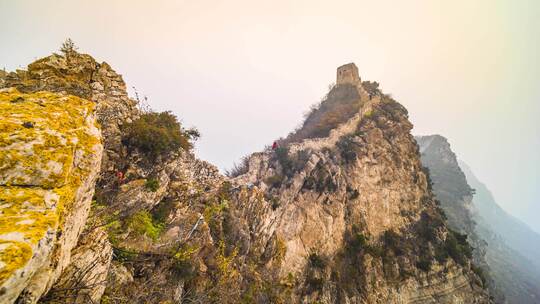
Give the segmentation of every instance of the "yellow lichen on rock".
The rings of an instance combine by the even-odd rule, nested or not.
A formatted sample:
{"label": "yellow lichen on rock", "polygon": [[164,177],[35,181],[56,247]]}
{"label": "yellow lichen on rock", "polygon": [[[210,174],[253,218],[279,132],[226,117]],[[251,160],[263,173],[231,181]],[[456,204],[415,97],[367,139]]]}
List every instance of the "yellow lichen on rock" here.
{"label": "yellow lichen on rock", "polygon": [[26,280],[42,267],[55,247],[54,243],[57,238],[57,232],[64,230],[62,225],[65,218],[73,217],[71,209],[76,200],[81,200],[82,192],[87,193],[89,186],[85,181],[99,170],[99,161],[102,149],[100,133],[95,121],[94,103],[74,96],[45,92],[24,94],[14,89],[0,90],[0,286],[8,288],[17,284],[17,280]]}
{"label": "yellow lichen on rock", "polygon": [[48,189],[59,187],[66,183],[66,180],[72,169],[74,147],[82,147],[85,152],[89,152],[96,143],[96,137],[87,133],[81,126],[85,125],[85,120],[94,107],[92,102],[77,97],[46,92],[40,92],[32,94],[22,94],[15,90],[0,93],[0,139],[0,184],[28,186],[40,186]]}

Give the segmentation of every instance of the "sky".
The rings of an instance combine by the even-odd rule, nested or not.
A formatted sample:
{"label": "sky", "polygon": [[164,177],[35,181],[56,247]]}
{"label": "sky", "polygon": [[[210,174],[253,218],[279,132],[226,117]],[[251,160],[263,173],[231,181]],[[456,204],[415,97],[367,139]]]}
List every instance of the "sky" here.
{"label": "sky", "polygon": [[68,37],[73,39],[81,51],[109,64],[124,77],[128,85],[147,97],[154,110],[172,110],[187,127],[196,126],[203,135],[197,146],[197,155],[223,169],[229,168],[242,156],[259,150],[297,127],[311,104],[318,102],[335,80],[335,68],[342,64],[356,62],[363,80],[379,81],[383,90],[407,107],[417,135],[440,134],[448,138],[455,152],[491,190],[502,207],[540,232],[540,15],[540,2],[536,0],[446,0],[374,1],[355,0],[311,1],[204,0],[180,1],[158,0],[148,1],[126,0],[0,0],[0,67],[9,70],[23,68],[32,61],[58,51],[61,43]]}

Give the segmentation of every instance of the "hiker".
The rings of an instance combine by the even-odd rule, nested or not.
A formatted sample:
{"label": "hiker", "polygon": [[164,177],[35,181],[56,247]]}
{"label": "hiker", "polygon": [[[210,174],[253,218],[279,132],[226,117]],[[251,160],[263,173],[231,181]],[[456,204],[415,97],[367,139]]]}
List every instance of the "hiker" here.
{"label": "hiker", "polygon": [[274,141],[272,146],[272,150],[276,150],[278,148],[278,144],[277,141]]}
{"label": "hiker", "polygon": [[121,184],[124,180],[124,175],[121,171],[117,171],[116,174],[116,176],[118,180],[118,184]]}

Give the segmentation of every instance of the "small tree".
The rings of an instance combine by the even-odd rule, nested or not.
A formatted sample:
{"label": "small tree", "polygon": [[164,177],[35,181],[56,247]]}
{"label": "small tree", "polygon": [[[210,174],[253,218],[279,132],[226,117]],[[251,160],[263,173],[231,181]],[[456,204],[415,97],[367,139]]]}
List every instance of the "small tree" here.
{"label": "small tree", "polygon": [[60,50],[65,56],[68,60],[71,56],[71,55],[77,52],[78,48],[73,41],[69,38],[67,38],[62,44]]}

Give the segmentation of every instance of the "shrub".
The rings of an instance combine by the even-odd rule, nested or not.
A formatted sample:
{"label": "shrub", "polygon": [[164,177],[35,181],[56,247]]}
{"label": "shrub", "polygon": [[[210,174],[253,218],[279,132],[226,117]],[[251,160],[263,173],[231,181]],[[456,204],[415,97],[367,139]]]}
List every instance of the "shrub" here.
{"label": "shrub", "polygon": [[173,269],[176,275],[180,278],[187,280],[193,277],[196,273],[196,269],[192,262],[193,256],[201,249],[197,246],[193,246],[188,244],[183,244],[171,253],[172,257],[173,265]]}
{"label": "shrub", "polygon": [[170,199],[166,199],[161,201],[153,208],[152,213],[152,217],[154,221],[154,222],[163,223],[167,220],[168,216],[175,210],[177,206],[176,202]]}
{"label": "shrub", "polygon": [[309,152],[305,150],[301,150],[296,153],[292,160],[292,164],[294,172],[298,172],[304,169],[310,157],[310,153]]}
{"label": "shrub", "polygon": [[306,279],[306,283],[310,292],[317,290],[322,290],[322,289],[324,285],[324,279],[311,276],[310,276]]}
{"label": "shrub", "polygon": [[136,233],[140,235],[145,235],[149,237],[153,240],[157,240],[160,234],[164,227],[163,223],[154,223],[151,215],[146,211],[139,211],[133,215],[129,218],[127,220],[128,227],[132,229]]}
{"label": "shrub", "polygon": [[60,50],[66,57],[70,57],[73,54],[77,52],[78,48],[72,40],[73,39],[67,38],[62,44]]}
{"label": "shrub", "polygon": [[417,227],[419,235],[424,239],[428,241],[434,242],[438,242],[438,229],[444,226],[444,221],[441,214],[424,211],[421,214],[421,218],[419,222]]}
{"label": "shrub", "polygon": [[241,158],[239,163],[234,163],[232,168],[229,170],[225,170],[225,175],[229,177],[236,177],[244,174],[248,172],[249,168],[249,156],[245,156]]}
{"label": "shrub", "polygon": [[324,269],[327,265],[328,264],[327,259],[322,256],[316,253],[310,253],[308,257],[309,262],[311,266],[315,268]]}
{"label": "shrub", "polygon": [[433,183],[431,178],[430,169],[428,167],[422,166],[421,169],[425,175],[427,180],[427,186],[428,190],[432,191]]}
{"label": "shrub", "polygon": [[276,210],[278,207],[279,209],[280,203],[279,199],[278,199],[274,197],[273,198],[271,201],[272,204],[271,205],[272,210]]}
{"label": "shrub", "polygon": [[356,160],[357,156],[356,149],[357,144],[354,141],[354,136],[344,136],[340,138],[340,139],[337,143],[337,147],[339,148],[341,157],[344,159],[345,163],[350,163],[355,160]]}
{"label": "shrub", "polygon": [[361,104],[360,97],[356,88],[354,85],[342,84],[344,85],[333,86],[323,101],[319,104],[312,107],[310,111],[306,114],[305,119],[301,127],[287,137],[286,142],[297,142],[307,138],[319,138],[328,136],[330,131],[351,118],[358,112]]}
{"label": "shrub", "polygon": [[123,249],[117,247],[113,247],[113,258],[118,261],[122,263],[132,261],[137,258],[138,254],[138,253],[131,251]]}
{"label": "shrub", "polygon": [[456,232],[452,230],[449,230],[447,237],[444,243],[444,247],[448,255],[458,264],[463,265],[472,257],[472,248],[467,241],[467,235]]}
{"label": "shrub", "polygon": [[373,257],[381,257],[385,256],[385,252],[384,248],[378,245],[367,245],[365,248],[366,253],[370,254]]}
{"label": "shrub", "polygon": [[416,267],[426,272],[430,270],[432,265],[432,262],[429,258],[425,257],[422,256],[416,263]]}
{"label": "shrub", "polygon": [[213,218],[221,215],[223,211],[227,209],[229,207],[228,205],[228,201],[224,200],[219,203],[213,202],[206,206],[203,212],[203,216],[206,222],[209,223]]}
{"label": "shrub", "polygon": [[288,154],[289,152],[287,147],[278,147],[275,151],[275,155],[277,160],[281,166],[283,171],[283,174],[287,176],[291,176],[294,172],[294,165],[292,160],[290,159]]}
{"label": "shrub", "polygon": [[358,190],[356,189],[354,189],[349,186],[348,187],[347,185],[346,190],[349,196],[350,201],[351,200],[353,200],[359,197],[360,194]]}
{"label": "shrub", "polygon": [[472,265],[471,268],[474,273],[481,279],[483,286],[485,286],[487,281],[486,272],[480,267],[478,267],[474,265]]}
{"label": "shrub", "polygon": [[265,183],[269,185],[272,188],[279,188],[284,180],[284,176],[279,174],[278,174],[270,176],[266,180],[265,178]]}
{"label": "shrub", "polygon": [[303,188],[317,191],[318,193],[322,193],[325,191],[333,192],[337,190],[337,185],[334,181],[330,173],[321,167],[318,167],[311,175],[305,178]]}
{"label": "shrub", "polygon": [[403,254],[402,243],[399,235],[393,230],[386,230],[383,235],[383,239],[385,244],[386,249],[390,249],[397,255],[401,255]]}
{"label": "shrub", "polygon": [[370,96],[371,97],[379,95],[383,94],[382,93],[379,87],[379,83],[378,82],[364,81],[362,83],[363,88],[367,91]]}
{"label": "shrub", "polygon": [[351,237],[350,244],[350,248],[356,252],[366,247],[367,246],[368,238],[364,235],[361,233],[356,233]]}
{"label": "shrub", "polygon": [[163,112],[159,113],[153,112],[141,114],[139,119],[127,124],[122,127],[123,135],[123,143],[131,150],[137,149],[143,153],[152,160],[161,155],[167,153],[180,149],[189,150],[192,148],[192,141],[197,139],[200,135],[196,129],[183,129],[180,124],[175,115],[170,112]]}
{"label": "shrub", "polygon": [[157,179],[153,178],[150,178],[146,180],[145,184],[145,188],[150,191],[152,192],[156,192],[159,188],[159,182]]}

